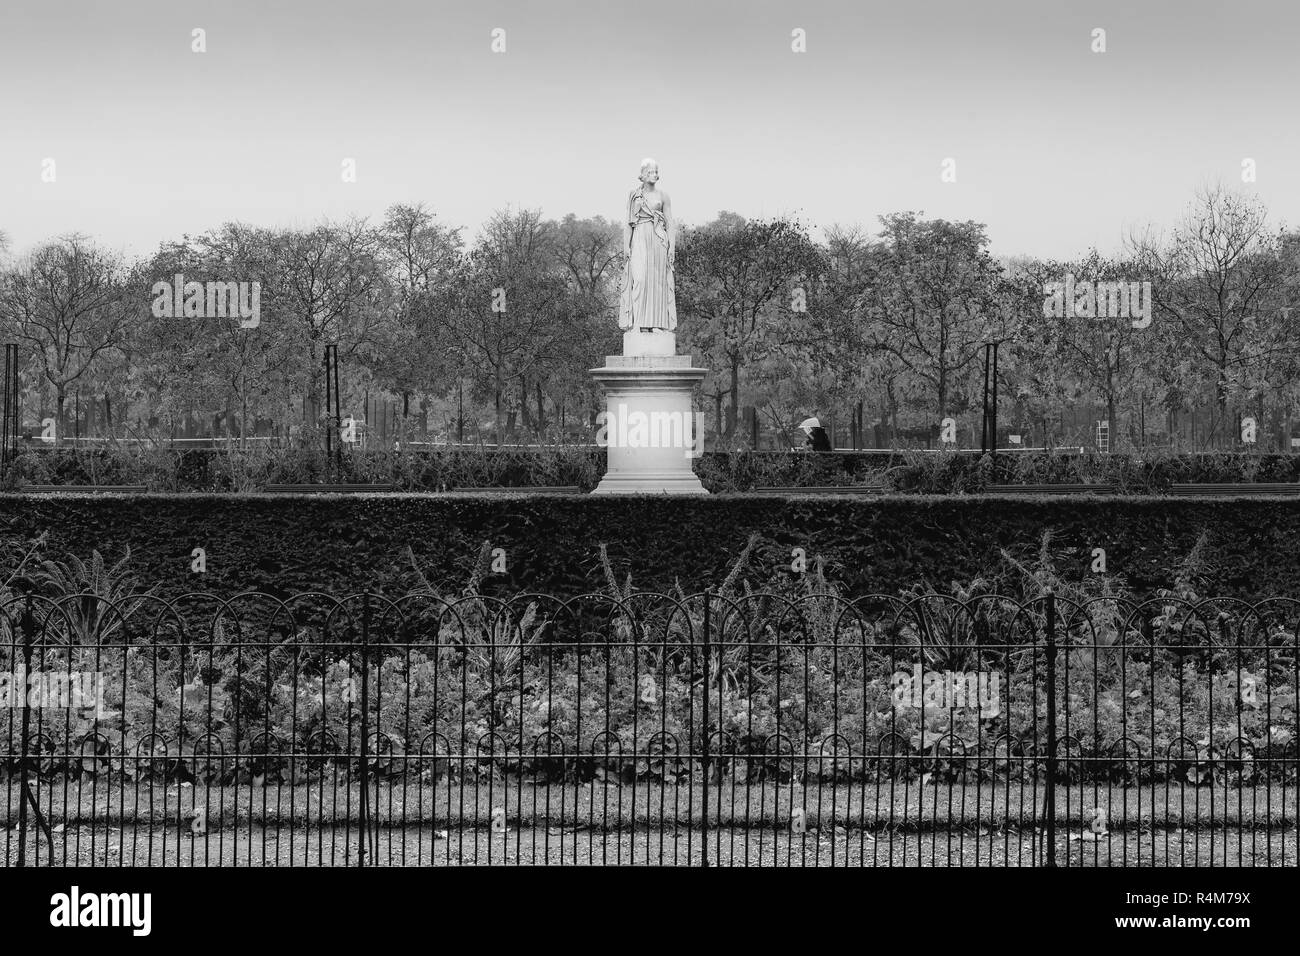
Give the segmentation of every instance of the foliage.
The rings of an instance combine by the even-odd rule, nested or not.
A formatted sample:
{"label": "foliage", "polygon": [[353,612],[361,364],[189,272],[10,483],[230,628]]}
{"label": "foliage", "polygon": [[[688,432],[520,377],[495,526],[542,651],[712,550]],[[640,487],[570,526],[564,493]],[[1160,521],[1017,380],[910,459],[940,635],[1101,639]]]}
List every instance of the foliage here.
{"label": "foliage", "polygon": [[[592,446],[481,446],[352,451],[330,458],[320,442],[308,441],[287,446],[256,445],[246,449],[173,450],[163,446],[113,446],[91,450],[79,448],[29,449],[20,454],[4,476],[3,488],[19,491],[26,484],[143,484],[152,491],[252,492],[268,484],[355,483],[387,484],[406,491],[435,491],[486,487],[575,486],[584,491],[594,488],[605,469],[605,450]],[[715,493],[777,487],[876,485],[894,492],[912,494],[978,494],[987,484],[1114,484],[1120,493],[1139,495],[1162,494],[1174,483],[1300,482],[1300,457],[1287,455],[1204,454],[1194,455],[1151,454],[1143,457],[1068,453],[1005,453],[994,458],[955,452],[827,453],[757,452],[739,447],[728,452],[705,452],[694,466],[705,488]]]}
{"label": "foliage", "polygon": [[[1151,229],[1132,235],[1115,258],[1090,250],[1067,261],[994,257],[985,225],[896,210],[880,216],[876,234],[859,224],[827,225],[819,241],[810,225],[790,216],[751,220],[730,212],[680,231],[675,265],[680,347],[697,353],[710,375],[702,388],[718,448],[750,439],[739,413],[753,409],[763,447],[788,445],[793,424],[810,413],[853,422],[858,434],[882,445],[925,442],[945,415],[960,418],[962,441],[973,445],[979,413],[984,347],[999,342],[999,420],[1037,445],[1095,444],[1094,423],[1106,419],[1113,449],[1229,448],[1289,450],[1300,352],[1289,321],[1300,291],[1300,235],[1272,224],[1258,196],[1215,184],[1201,190],[1167,236]],[[319,438],[326,417],[323,357],[327,345],[337,345],[343,412],[379,407],[386,438],[464,434],[537,439],[589,437],[601,394],[587,371],[619,348],[615,309],[623,256],[617,224],[599,218],[546,220],[535,210],[498,209],[471,240],[421,204],[395,203],[377,221],[325,219],[290,229],[231,223],[164,243],[152,256],[128,263],[84,236],[63,236],[7,259],[0,273],[0,329],[20,347],[24,431],[52,416],[58,443],[77,433],[109,438],[205,435],[245,444],[251,439]],[[263,321],[151,315],[152,286],[179,274],[192,282],[257,282]],[[1114,316],[1044,316],[1045,291],[1070,274],[1081,282],[1151,283],[1149,324]],[[1256,444],[1243,444],[1240,425],[1249,416],[1258,428]]]}
{"label": "foliage", "polygon": [[[51,596],[90,592],[102,608],[125,607],[117,628],[80,628],[69,645],[42,645],[33,666],[57,670],[98,669],[106,679],[101,709],[76,711],[71,722],[36,714],[40,739],[76,760],[45,771],[203,780],[300,780],[345,770],[339,753],[362,732],[362,706],[369,728],[366,772],[383,778],[411,769],[434,777],[468,773],[672,782],[693,770],[685,755],[708,746],[716,755],[709,772],[745,779],[927,780],[1044,773],[1046,696],[1040,626],[1020,626],[1042,611],[998,590],[1020,578],[1028,596],[1046,585],[1061,591],[1057,696],[1061,779],[1128,783],[1167,780],[1181,784],[1294,779],[1294,763],[1261,760],[1286,755],[1295,742],[1294,623],[1259,618],[1264,641],[1253,641],[1247,621],[1233,621],[1242,643],[1220,641],[1195,588],[1204,573],[1207,545],[1201,539],[1180,566],[1174,587],[1141,612],[1121,579],[1074,585],[1057,569],[1048,535],[1032,564],[1009,554],[994,574],[937,593],[914,587],[896,597],[849,601],[816,554],[806,574],[764,573],[755,561],[761,541],[752,535],[704,609],[702,595],[639,592],[628,574],[621,583],[606,549],[599,556],[609,592],[583,611],[547,612],[538,598],[502,603],[481,593],[493,560],[485,541],[457,595],[436,586],[411,550],[406,553],[416,585],[404,600],[403,637],[363,645],[326,637],[307,619],[290,631],[251,613],[236,626],[223,615],[189,640],[163,640],[134,616],[146,596],[129,594],[124,560],[109,568],[98,554],[41,565]],[[916,699],[897,690],[899,677],[915,670],[997,677],[977,700]],[[111,755],[125,751],[132,758],[115,770]]]}

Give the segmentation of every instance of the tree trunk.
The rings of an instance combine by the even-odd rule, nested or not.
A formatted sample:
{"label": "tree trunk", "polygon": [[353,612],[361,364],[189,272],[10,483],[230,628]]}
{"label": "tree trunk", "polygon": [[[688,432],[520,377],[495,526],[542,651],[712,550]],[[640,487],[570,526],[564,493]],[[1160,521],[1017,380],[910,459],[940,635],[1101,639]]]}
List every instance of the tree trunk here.
{"label": "tree trunk", "polygon": [[503,420],[502,419],[502,402],[503,384],[499,369],[495,379],[494,399],[495,419],[495,426],[497,438],[497,445],[501,444]]}
{"label": "tree trunk", "polygon": [[1107,399],[1107,417],[1110,449],[1113,453],[1116,449],[1117,424],[1116,417],[1116,404],[1114,394],[1108,394]]}
{"label": "tree trunk", "polygon": [[66,387],[60,383],[56,388],[56,405],[54,418],[55,424],[55,445],[61,445],[66,427]]}
{"label": "tree trunk", "polygon": [[738,358],[733,358],[730,371],[730,386],[728,416],[726,428],[726,439],[731,440],[734,435],[738,413],[738,386],[739,364]]}
{"label": "tree trunk", "polygon": [[531,401],[528,390],[528,385],[525,379],[521,377],[519,381],[519,396],[522,427],[526,430],[532,430],[533,426],[530,403]]}

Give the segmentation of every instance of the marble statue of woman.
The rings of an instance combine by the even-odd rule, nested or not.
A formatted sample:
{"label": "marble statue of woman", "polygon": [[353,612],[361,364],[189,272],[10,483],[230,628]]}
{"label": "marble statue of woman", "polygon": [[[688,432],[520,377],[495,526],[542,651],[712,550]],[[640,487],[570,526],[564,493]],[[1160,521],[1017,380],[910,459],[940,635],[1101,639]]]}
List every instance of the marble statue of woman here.
{"label": "marble statue of woman", "polygon": [[620,301],[619,325],[622,329],[634,332],[674,331],[677,326],[673,263],[675,236],[669,196],[657,187],[659,176],[656,160],[647,158],[640,165],[640,185],[629,193],[624,220],[624,250],[627,256]]}

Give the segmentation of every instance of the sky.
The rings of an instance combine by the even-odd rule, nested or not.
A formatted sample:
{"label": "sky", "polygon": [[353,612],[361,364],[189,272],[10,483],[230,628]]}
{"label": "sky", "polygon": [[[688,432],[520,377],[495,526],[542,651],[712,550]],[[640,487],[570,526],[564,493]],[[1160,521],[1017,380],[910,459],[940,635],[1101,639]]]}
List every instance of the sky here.
{"label": "sky", "polygon": [[[263,226],[302,227],[325,217],[380,216],[392,202],[421,202],[472,238],[488,215],[506,205],[616,219],[644,156],[655,157],[678,220],[700,225],[726,209],[748,217],[796,216],[813,227],[858,223],[875,233],[880,215],[906,210],[986,224],[994,254],[1065,258],[1097,248],[1114,253],[1130,230],[1173,226],[1199,188],[1217,181],[1256,192],[1278,225],[1300,223],[1300,131],[1294,101],[1300,90],[1300,4],[1274,2],[993,0],[793,0],[418,0],[4,0],[0,15],[0,227],[17,253],[63,233],[80,232],[129,255],[148,255],[164,242],[235,220]],[[1242,160],[1255,162],[1257,182],[1241,185]],[[493,52],[493,30],[504,30],[505,52]],[[794,30],[804,30],[806,52],[793,52]],[[1105,52],[1093,52],[1097,28],[1105,30]],[[202,29],[206,52],[194,52],[194,29]],[[347,159],[355,163],[355,182],[343,181]],[[942,181],[947,158],[956,181]]]}

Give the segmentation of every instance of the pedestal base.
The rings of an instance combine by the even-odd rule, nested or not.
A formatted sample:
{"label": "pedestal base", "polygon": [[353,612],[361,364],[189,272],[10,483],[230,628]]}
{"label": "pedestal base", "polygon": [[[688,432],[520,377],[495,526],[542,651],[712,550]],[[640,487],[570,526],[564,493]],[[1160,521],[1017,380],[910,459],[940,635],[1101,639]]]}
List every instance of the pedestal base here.
{"label": "pedestal base", "polygon": [[626,475],[614,475],[607,473],[591,494],[599,495],[608,494],[656,494],[679,495],[705,495],[709,493],[694,474],[687,478],[669,475],[657,476],[648,474]]}
{"label": "pedestal base", "polygon": [[675,356],[676,342],[675,332],[664,329],[656,329],[645,331],[633,329],[623,333],[623,357],[636,357],[649,356],[662,357]]}
{"label": "pedestal base", "polygon": [[693,387],[707,375],[707,370],[691,367],[691,356],[607,356],[606,366],[590,371],[606,392],[606,410],[597,441],[607,448],[608,470],[592,494],[647,494],[698,495],[707,494],[690,464],[702,449],[702,435],[693,412],[691,399]]}

